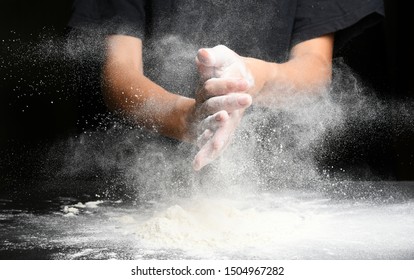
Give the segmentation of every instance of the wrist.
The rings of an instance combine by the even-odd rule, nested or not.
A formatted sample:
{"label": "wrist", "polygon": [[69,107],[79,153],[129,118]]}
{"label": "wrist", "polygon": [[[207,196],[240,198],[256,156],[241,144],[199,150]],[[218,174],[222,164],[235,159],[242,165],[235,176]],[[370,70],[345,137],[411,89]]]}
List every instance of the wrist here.
{"label": "wrist", "polygon": [[248,57],[244,58],[246,66],[253,82],[248,92],[253,98],[260,96],[268,85],[270,81],[272,81],[275,75],[276,69],[277,64],[268,62],[258,59]]}
{"label": "wrist", "polygon": [[185,97],[180,97],[176,103],[175,115],[177,118],[175,127],[177,128],[177,134],[175,138],[182,141],[191,143],[194,142],[194,121],[196,105],[196,101],[194,99]]}

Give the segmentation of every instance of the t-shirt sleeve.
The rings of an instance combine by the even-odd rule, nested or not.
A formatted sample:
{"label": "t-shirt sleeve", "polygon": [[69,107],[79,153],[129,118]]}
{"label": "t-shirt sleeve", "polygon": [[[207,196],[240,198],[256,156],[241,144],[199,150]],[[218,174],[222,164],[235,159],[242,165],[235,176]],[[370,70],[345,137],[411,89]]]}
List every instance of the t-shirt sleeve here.
{"label": "t-shirt sleeve", "polygon": [[71,17],[68,23],[69,26],[74,28],[89,29],[97,29],[103,33],[112,34],[124,34],[144,39],[145,29],[145,0],[75,0],[73,4]]}
{"label": "t-shirt sleeve", "polygon": [[327,34],[335,32],[335,46],[340,47],[348,40],[362,31],[378,22],[384,14],[383,0],[298,0],[291,45],[292,45]]}

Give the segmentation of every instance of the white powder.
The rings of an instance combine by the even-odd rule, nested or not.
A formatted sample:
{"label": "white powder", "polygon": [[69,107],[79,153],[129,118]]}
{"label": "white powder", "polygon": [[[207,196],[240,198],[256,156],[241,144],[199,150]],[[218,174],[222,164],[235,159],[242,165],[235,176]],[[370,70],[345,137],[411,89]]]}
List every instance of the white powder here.
{"label": "white powder", "polygon": [[101,244],[99,248],[77,258],[93,257],[98,258],[114,257],[106,254],[116,252],[120,258],[149,259],[335,259],[412,259],[414,250],[414,200],[410,199],[387,202],[380,200],[360,199],[342,199],[332,198],[310,191],[251,192],[239,191],[200,195],[193,197],[163,199],[139,206],[122,204],[122,207],[115,207],[111,201],[104,201],[99,207],[98,215],[89,215],[79,203],[62,207],[66,219],[61,216],[35,217],[35,223],[45,225],[49,228],[55,228],[58,234],[51,239],[65,246],[84,249],[84,244]]}
{"label": "white powder", "polygon": [[77,215],[80,214],[80,210],[81,208],[83,212],[85,208],[89,209],[94,208],[98,208],[100,203],[101,204],[105,202],[101,200],[97,200],[99,201],[91,201],[87,202],[84,204],[80,202],[76,203],[78,204],[70,205],[66,205],[62,206],[62,211],[65,215],[63,216],[68,217],[72,217]]}
{"label": "white powder", "polygon": [[97,208],[99,204],[101,204],[104,202],[101,200],[97,200],[99,201],[94,201],[86,202],[85,205],[86,208]]}
{"label": "white powder", "polygon": [[77,208],[68,206],[64,206],[62,211],[64,212],[62,213],[65,213],[64,217],[69,217],[74,216],[79,214],[79,210]]}
{"label": "white powder", "polygon": [[[194,199],[181,205],[174,205],[158,213],[153,217],[139,225],[135,230],[138,237],[151,244],[165,247],[196,250],[211,249],[218,250],[241,249],[251,247],[265,247],[275,240],[274,236],[285,237],[292,234],[303,218],[294,211],[285,210],[279,211],[277,215],[270,209],[262,210],[244,205],[238,201],[223,199]],[[290,221],[285,223],[282,221]]]}
{"label": "white powder", "polygon": [[73,205],[73,207],[81,208],[85,208],[86,207],[85,204],[84,204],[80,202],[76,203],[78,204]]}
{"label": "white powder", "polygon": [[226,257],[266,258],[273,259],[278,258],[299,259],[304,257],[311,258],[319,257],[326,258],[356,258],[390,256],[400,251],[403,256],[414,246],[412,233],[414,229],[413,200],[400,204],[375,204],[371,202],[337,201],[311,193],[305,196],[297,193],[259,193],[242,197],[216,198],[211,197],[207,198],[194,197],[183,200],[153,206],[154,213],[146,212],[148,208],[118,216],[119,228],[124,233],[138,239],[141,247],[168,255],[166,252],[177,250],[193,256],[200,256],[209,258]]}

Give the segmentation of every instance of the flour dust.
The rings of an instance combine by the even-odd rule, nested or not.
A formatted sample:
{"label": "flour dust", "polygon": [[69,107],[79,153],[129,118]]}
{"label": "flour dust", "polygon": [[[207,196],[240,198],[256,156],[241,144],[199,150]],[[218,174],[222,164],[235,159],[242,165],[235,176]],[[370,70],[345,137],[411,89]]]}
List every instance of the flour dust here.
{"label": "flour dust", "polygon": [[[50,149],[42,171],[52,177],[102,180],[101,198],[128,201],[136,205],[135,212],[118,217],[119,230],[128,235],[134,235],[138,243],[146,248],[166,248],[170,250],[199,251],[203,254],[230,258],[236,256],[254,258],[268,257],[293,258],[378,258],[394,256],[405,258],[413,257],[412,201],[391,187],[373,187],[369,184],[363,187],[344,180],[356,178],[349,176],[349,170],[330,165],[354,148],[361,136],[374,137],[379,130],[383,139],[390,139],[414,131],[412,102],[386,102],[377,98],[339,58],[335,63],[334,76],[331,88],[316,99],[299,99],[283,108],[274,109],[253,107],[248,110],[230,146],[220,158],[200,172],[191,170],[191,161],[197,150],[191,145],[164,138],[109,114],[97,119],[98,127],[56,142]],[[101,37],[84,37],[74,34],[62,41],[45,38],[39,43],[30,43],[12,50],[11,42],[5,49],[17,60],[1,61],[7,79],[13,81],[19,80],[15,87],[21,98],[47,94],[64,99],[77,92],[77,83],[99,85],[96,75],[103,58],[103,42]],[[172,35],[160,39],[159,52],[167,47],[172,49],[166,53],[163,67],[174,74],[159,76],[160,81],[179,89],[177,80],[187,82],[194,78],[185,76],[194,69],[186,64],[178,65],[177,61],[193,59],[197,48]],[[28,75],[23,68],[29,63],[44,69],[48,76],[41,77]],[[79,218],[83,208],[79,205],[62,208],[67,218]],[[361,179],[378,179],[367,166]],[[65,64],[80,66],[81,72],[66,71]],[[93,90],[95,97],[100,96],[99,87]],[[363,138],[368,146],[372,139]],[[184,51],[177,55],[176,49]],[[70,83],[60,82],[69,79]]]}

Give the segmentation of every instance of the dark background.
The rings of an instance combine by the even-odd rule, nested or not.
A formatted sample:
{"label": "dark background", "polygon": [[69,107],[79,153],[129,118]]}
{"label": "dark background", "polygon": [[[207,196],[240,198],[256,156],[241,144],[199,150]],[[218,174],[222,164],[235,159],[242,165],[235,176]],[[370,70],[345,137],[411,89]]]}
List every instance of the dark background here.
{"label": "dark background", "polygon": [[[47,156],[48,145],[90,129],[96,129],[100,121],[95,115],[105,114],[105,110],[99,95],[99,82],[98,84],[99,63],[90,63],[85,68],[82,62],[69,60],[64,62],[52,56],[47,61],[32,53],[37,42],[47,42],[48,38],[56,38],[65,34],[65,27],[71,12],[71,0],[41,0],[37,1],[21,0],[2,0],[0,7],[0,178],[35,176]],[[365,82],[372,87],[382,100],[404,104],[412,104],[414,98],[413,81],[414,77],[413,68],[414,37],[412,16],[408,16],[408,8],[405,1],[385,0],[386,18],[382,24],[370,29],[349,43],[340,54],[344,59]],[[410,116],[398,131],[393,128],[398,120],[398,112],[393,112],[389,117],[388,125],[374,126],[367,130],[351,126],[345,133],[356,135],[352,142],[344,142],[340,156],[320,156],[321,166],[333,166],[337,171],[341,168],[347,170],[357,179],[365,179],[363,173],[358,170],[368,170],[378,178],[385,180],[414,180],[414,122]]]}

